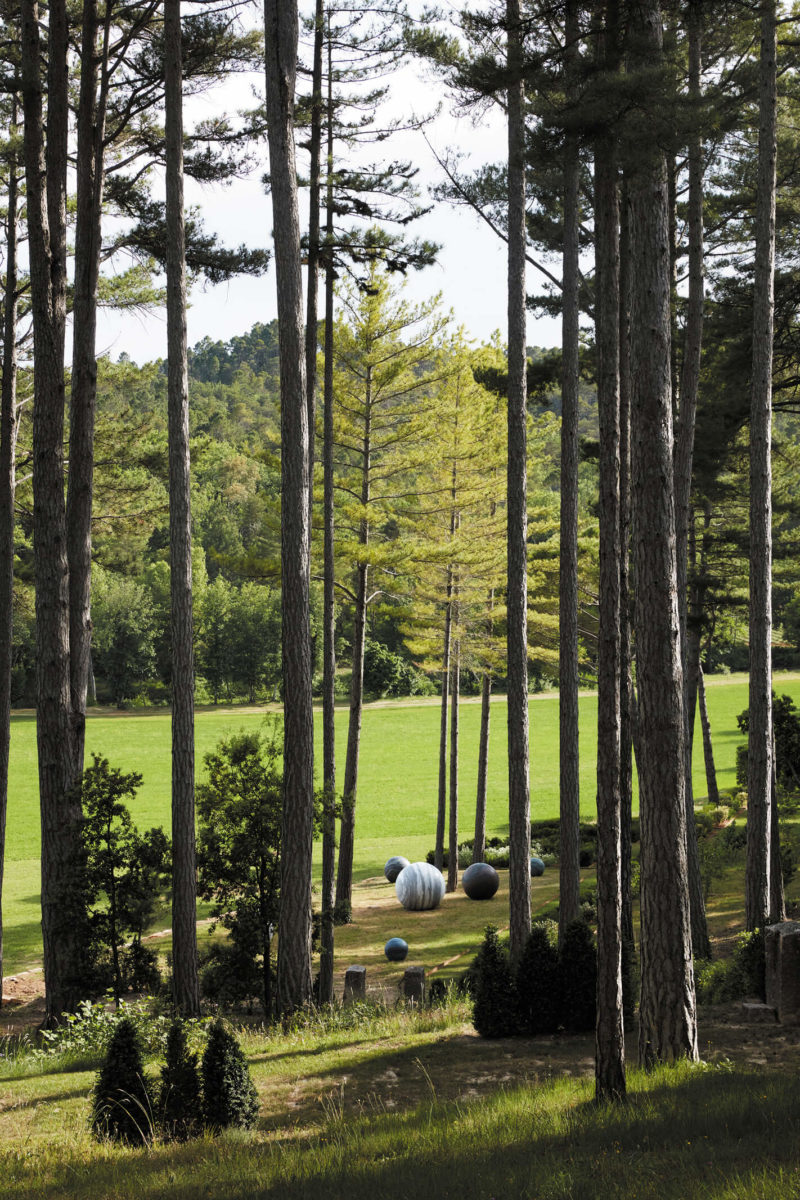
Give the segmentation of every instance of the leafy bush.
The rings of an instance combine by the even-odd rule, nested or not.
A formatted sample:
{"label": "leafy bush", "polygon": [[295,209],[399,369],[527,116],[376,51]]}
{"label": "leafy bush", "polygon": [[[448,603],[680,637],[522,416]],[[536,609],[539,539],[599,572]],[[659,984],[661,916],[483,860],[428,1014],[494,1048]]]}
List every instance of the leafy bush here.
{"label": "leafy bush", "polygon": [[123,1019],[117,1025],[108,1047],[108,1051],[94,1088],[92,1096],[91,1129],[96,1137],[133,1144],[144,1144],[152,1139],[153,1124],[152,1117],[153,1108],[150,1090],[144,1071],[141,1042],[134,1023],[128,1019]]}
{"label": "leafy bush", "polygon": [[365,646],[364,661],[364,686],[367,692],[379,696],[405,696],[434,694],[435,688],[429,679],[418,671],[400,655],[394,652],[380,642],[368,639]]}
{"label": "leafy bush", "polygon": [[200,966],[200,980],[201,994],[212,1003],[225,1008],[244,1005],[252,1012],[253,1001],[259,999],[263,993],[263,978],[262,967],[248,950],[243,950],[232,938],[221,942],[215,942],[203,955]]}
{"label": "leafy bush", "polygon": [[144,946],[140,940],[136,939],[121,952],[121,973],[123,986],[133,992],[145,992],[151,994],[159,991],[162,981],[157,952],[149,947]]}
{"label": "leafy bush", "polygon": [[201,1095],[201,1086],[197,1054],[189,1050],[184,1023],[176,1019],[171,1026],[167,1037],[166,1062],[161,1071],[158,1108],[159,1123],[164,1135],[169,1139],[183,1141],[197,1133],[201,1127],[203,1109]]}
{"label": "leafy bush", "polygon": [[593,934],[588,924],[583,920],[577,920],[570,923],[565,930],[559,955],[562,996],[562,1023],[567,1031],[580,1032],[594,1030],[596,1015],[597,953]]}
{"label": "leafy bush", "polygon": [[64,1023],[53,1030],[44,1030],[41,1034],[44,1056],[59,1055],[94,1058],[106,1053],[120,1023],[127,1021],[133,1025],[146,1053],[163,1053],[170,1022],[164,1015],[154,1015],[145,1001],[133,1003],[121,1002],[118,1009],[109,1008],[110,993],[104,1000],[94,1002],[87,1000],[79,1004],[76,1013],[66,1015]]}
{"label": "leafy bush", "polygon": [[250,1128],[255,1124],[258,1112],[258,1098],[245,1057],[237,1040],[225,1027],[221,1020],[217,1020],[211,1027],[202,1061],[203,1111],[205,1122],[210,1128],[217,1130],[229,1127]]}
{"label": "leafy bush", "polygon": [[[777,697],[773,691],[773,723],[774,729],[777,777],[779,785],[790,790],[800,788],[800,713],[791,697],[787,695]],[[737,782],[740,787],[747,787],[747,744],[737,747]],[[737,716],[738,728],[746,735],[749,731],[749,708]]]}
{"label": "leafy bush", "polygon": [[492,924],[486,928],[483,942],[474,964],[473,1022],[477,1032],[483,1037],[491,1038],[509,1036],[516,1032],[517,1018],[515,990],[507,949],[500,943],[497,931]]}
{"label": "leafy bush", "polygon": [[533,1035],[556,1032],[559,1024],[562,998],[557,942],[558,932],[556,924],[550,920],[534,924],[518,965],[515,980],[519,1017],[518,1032]]}
{"label": "leafy bush", "polygon": [[695,964],[695,982],[698,1002],[704,1004],[718,1004],[736,1001],[748,995],[758,996],[762,1001],[765,997],[765,944],[762,930],[742,934],[737,937],[732,958],[710,962],[699,962]]}

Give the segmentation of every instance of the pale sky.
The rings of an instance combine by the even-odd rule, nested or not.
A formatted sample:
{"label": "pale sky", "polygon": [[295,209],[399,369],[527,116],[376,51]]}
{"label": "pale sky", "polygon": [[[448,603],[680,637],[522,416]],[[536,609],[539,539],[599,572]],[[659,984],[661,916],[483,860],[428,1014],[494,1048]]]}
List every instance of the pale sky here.
{"label": "pale sky", "polygon": [[[472,211],[438,202],[432,212],[413,224],[413,234],[442,244],[438,265],[409,274],[406,295],[417,302],[441,291],[443,304],[474,340],[486,341],[497,328],[506,337],[506,246]],[[426,134],[440,156],[449,146],[467,152],[472,166],[504,159],[505,133],[500,114],[488,113],[476,127],[470,118],[453,116],[451,100],[438,82],[403,71],[392,88],[391,104],[398,113],[428,111],[441,101],[443,109]],[[239,277],[219,286],[195,287],[188,316],[188,336],[190,346],[206,336],[219,341],[248,331],[256,321],[267,322],[277,315],[273,266],[260,278]],[[228,187],[202,187],[186,180],[186,203],[200,206],[207,228],[216,232],[227,245],[271,246],[271,201],[264,193],[259,178],[266,168],[266,150],[263,146],[263,163],[249,179],[236,181]],[[166,356],[166,323],[164,310],[148,314],[124,314],[102,311],[98,315],[98,351],[116,359],[123,351],[140,363]],[[400,134],[377,150],[382,157],[407,158],[419,165],[418,181],[426,203],[426,190],[441,181],[441,171],[421,133]],[[225,109],[252,106],[252,87],[264,88],[260,77],[238,76],[201,98],[194,98],[189,116],[195,119]],[[528,318],[528,344],[555,345],[560,343],[560,320]],[[531,272],[529,291],[539,290],[540,278]],[[306,155],[301,155],[299,168],[304,172]],[[550,267],[557,276],[561,271],[557,263]]]}

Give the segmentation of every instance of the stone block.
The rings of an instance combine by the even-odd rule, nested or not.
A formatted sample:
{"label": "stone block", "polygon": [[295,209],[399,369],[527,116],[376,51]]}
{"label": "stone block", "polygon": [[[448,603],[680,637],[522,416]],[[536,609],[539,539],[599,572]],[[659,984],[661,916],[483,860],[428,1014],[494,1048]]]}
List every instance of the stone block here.
{"label": "stone block", "polygon": [[770,1024],[774,1024],[777,1019],[777,1014],[775,1009],[764,1003],[744,1001],[742,1005],[742,1016],[744,1021],[749,1024],[763,1023]]}
{"label": "stone block", "polygon": [[366,999],[366,968],[362,966],[351,966],[345,971],[344,990],[344,999],[345,1003],[358,1001]]}
{"label": "stone block", "polygon": [[423,966],[407,966],[401,984],[401,992],[406,1001],[422,1006],[425,999],[425,970]]}
{"label": "stone block", "polygon": [[767,927],[765,940],[766,1005],[776,1011],[778,1020],[783,1024],[800,1024],[800,922],[787,921]]}

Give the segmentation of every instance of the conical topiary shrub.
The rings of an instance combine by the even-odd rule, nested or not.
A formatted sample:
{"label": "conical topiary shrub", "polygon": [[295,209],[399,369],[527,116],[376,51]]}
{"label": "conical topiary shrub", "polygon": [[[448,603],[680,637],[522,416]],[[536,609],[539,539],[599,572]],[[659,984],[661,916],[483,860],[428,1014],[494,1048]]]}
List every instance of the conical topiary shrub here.
{"label": "conical topiary shrub", "polygon": [[153,1109],[149,1086],[145,1076],[139,1036],[132,1020],[125,1018],[118,1023],[110,1042],[105,1059],[92,1094],[91,1129],[95,1136],[133,1144],[143,1144],[151,1140],[153,1131]]}
{"label": "conical topiary shrub", "polygon": [[221,1020],[217,1020],[211,1027],[202,1061],[203,1113],[205,1122],[211,1129],[221,1129],[231,1126],[249,1129],[254,1125],[258,1111],[258,1098],[245,1057],[236,1039],[225,1027]]}
{"label": "conical topiary shrub", "polygon": [[166,1050],[166,1064],[162,1067],[159,1095],[158,1114],[161,1128],[165,1137],[176,1140],[184,1141],[198,1132],[202,1124],[203,1115],[200,1078],[197,1054],[189,1051],[184,1024],[176,1019],[168,1031]]}
{"label": "conical topiary shrub", "polygon": [[483,943],[475,960],[474,969],[473,1023],[476,1030],[481,1036],[489,1038],[509,1036],[516,1032],[517,1017],[515,991],[507,951],[500,943],[496,928],[490,924],[486,929]]}
{"label": "conical topiary shrub", "polygon": [[597,956],[593,932],[585,921],[579,919],[570,923],[565,930],[559,955],[562,998],[562,1023],[569,1032],[582,1032],[594,1030],[596,1015]]}
{"label": "conical topiary shrub", "polygon": [[516,987],[519,1017],[518,1032],[530,1035],[554,1033],[560,1024],[561,1000],[561,983],[557,944],[557,927],[553,921],[534,923],[518,965],[516,973]]}

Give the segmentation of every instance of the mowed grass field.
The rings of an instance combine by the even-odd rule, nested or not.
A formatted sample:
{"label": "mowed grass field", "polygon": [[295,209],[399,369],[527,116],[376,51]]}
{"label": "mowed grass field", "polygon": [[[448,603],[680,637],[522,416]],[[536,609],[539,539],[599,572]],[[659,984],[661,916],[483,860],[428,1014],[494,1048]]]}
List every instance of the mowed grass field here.
{"label": "mowed grass field", "polygon": [[[394,853],[416,860],[424,857],[434,841],[438,772],[439,702],[414,700],[367,705],[364,712],[358,795],[355,876],[358,881],[380,877],[384,861]],[[5,970],[8,975],[36,964],[40,955],[39,871],[39,825],[34,717],[24,714],[13,717],[5,877],[3,893]],[[87,762],[92,752],[108,757],[114,766],[140,772],[144,781],[131,810],[139,827],[170,824],[170,722],[168,713],[150,711],[143,713],[92,715],[87,724]],[[544,694],[530,697],[532,819],[551,817],[558,814],[558,694]],[[709,679],[708,700],[720,788],[732,788],[735,783],[735,747],[742,741],[735,718],[747,705],[747,679],[740,675]],[[506,704],[501,697],[493,704],[487,819],[489,835],[507,833]],[[480,701],[467,698],[461,709],[460,798],[459,840],[473,834]],[[196,713],[197,775],[203,777],[203,757],[221,738],[242,729],[256,730],[264,727],[265,711],[220,708]],[[588,820],[595,815],[596,695],[588,693],[581,697],[581,811]],[[800,673],[776,675],[775,690],[800,702]],[[695,796],[699,801],[706,792],[698,722],[695,759]],[[348,714],[345,706],[337,712],[337,738],[340,758],[343,762]],[[321,758],[321,721],[317,721],[318,762]]]}

